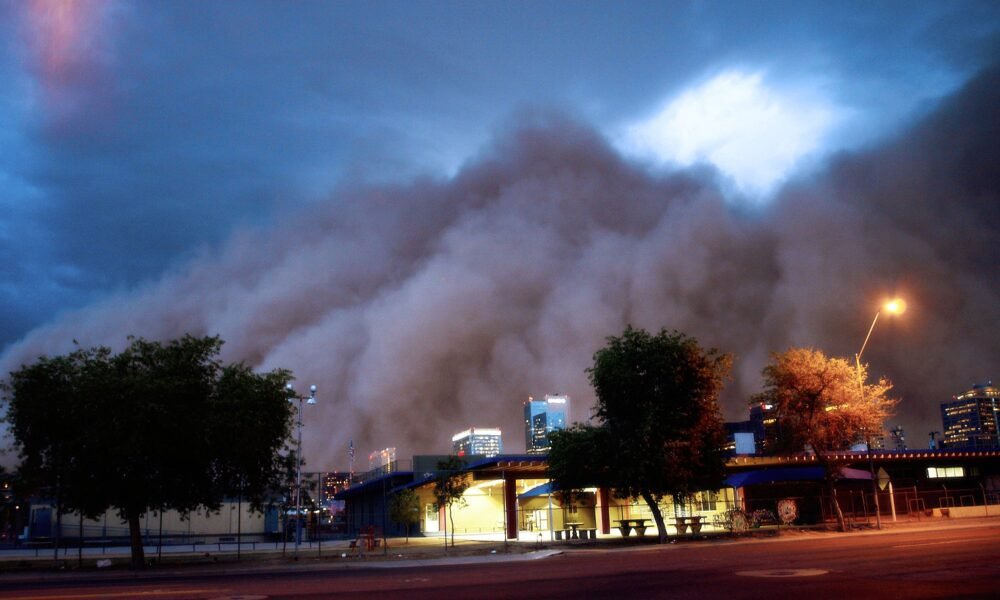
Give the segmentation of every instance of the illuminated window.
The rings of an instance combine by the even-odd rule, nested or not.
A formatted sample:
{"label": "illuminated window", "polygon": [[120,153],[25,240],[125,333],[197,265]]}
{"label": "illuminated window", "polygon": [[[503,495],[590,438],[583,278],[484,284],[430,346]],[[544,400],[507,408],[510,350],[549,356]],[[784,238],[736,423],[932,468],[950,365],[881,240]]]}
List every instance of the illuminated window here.
{"label": "illuminated window", "polygon": [[715,511],[717,506],[718,498],[717,492],[707,491],[697,493],[696,500],[697,510],[704,511]]}
{"label": "illuminated window", "polygon": [[965,476],[964,467],[928,467],[927,472],[928,478],[960,478]]}

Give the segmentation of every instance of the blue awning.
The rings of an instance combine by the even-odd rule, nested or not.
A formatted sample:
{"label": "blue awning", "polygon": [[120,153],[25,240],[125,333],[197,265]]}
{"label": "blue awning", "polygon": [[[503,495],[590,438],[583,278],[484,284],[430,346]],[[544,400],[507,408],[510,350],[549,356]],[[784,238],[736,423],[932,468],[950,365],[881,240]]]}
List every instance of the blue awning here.
{"label": "blue awning", "polygon": [[553,482],[547,482],[547,483],[539,485],[519,495],[517,499],[523,499],[546,495],[553,493]]}
{"label": "blue awning", "polygon": [[[822,481],[826,475],[823,467],[792,467],[757,470],[734,474],[726,478],[724,482],[726,486],[735,488],[768,483],[783,482]],[[870,480],[872,475],[867,471],[842,467],[840,473],[840,479],[863,480]]]}

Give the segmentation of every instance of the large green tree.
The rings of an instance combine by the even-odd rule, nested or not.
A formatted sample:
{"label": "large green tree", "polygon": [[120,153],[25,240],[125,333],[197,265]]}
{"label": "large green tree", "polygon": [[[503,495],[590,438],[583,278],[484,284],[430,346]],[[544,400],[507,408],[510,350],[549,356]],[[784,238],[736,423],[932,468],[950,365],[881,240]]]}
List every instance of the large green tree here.
{"label": "large green tree", "polygon": [[280,370],[258,375],[242,364],[224,366],[217,358],[223,342],[217,337],[185,337],[164,343],[133,338],[127,348],[116,355],[106,348],[79,349],[65,356],[45,357],[10,374],[3,387],[9,425],[21,462],[18,472],[55,496],[58,514],[69,510],[93,518],[113,507],[128,524],[133,566],[140,569],[144,563],[139,519],[147,512],[174,509],[179,511],[218,510],[225,496],[242,494],[259,507],[262,497],[280,472],[279,453],[289,436],[292,412],[283,390],[290,373]]}
{"label": "large green tree", "polygon": [[821,351],[809,348],[794,348],[772,355],[772,362],[763,369],[764,391],[754,397],[753,402],[773,405],[780,433],[776,443],[776,450],[793,453],[812,452],[825,470],[825,478],[838,522],[842,530],[846,530],[846,524],[836,494],[836,483],[842,465],[833,458],[837,452],[847,450],[854,444],[882,431],[883,424],[898,401],[887,395],[893,386],[884,378],[873,384],[868,382],[866,365],[853,365],[845,359],[827,356]]}
{"label": "large green tree", "polygon": [[658,528],[661,543],[666,540],[666,529],[658,503],[666,494],[681,500],[700,490],[719,488],[724,477],[725,458],[722,452],[726,436],[716,400],[731,367],[731,357],[712,349],[703,349],[696,340],[681,333],[662,330],[655,335],[629,326],[620,336],[608,338],[606,347],[594,353],[594,366],[587,370],[598,400],[593,413],[599,425],[573,428],[553,437],[550,459],[550,475],[560,489],[566,490],[594,484],[610,486],[618,496],[643,500],[648,506]]}

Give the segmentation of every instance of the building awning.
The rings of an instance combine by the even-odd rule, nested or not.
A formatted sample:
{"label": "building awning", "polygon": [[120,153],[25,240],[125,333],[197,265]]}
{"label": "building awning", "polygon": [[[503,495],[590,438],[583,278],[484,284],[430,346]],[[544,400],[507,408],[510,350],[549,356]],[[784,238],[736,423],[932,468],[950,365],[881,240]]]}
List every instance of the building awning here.
{"label": "building awning", "polygon": [[[824,467],[801,467],[766,469],[743,472],[731,475],[725,479],[724,484],[729,487],[738,488],[753,485],[782,482],[821,481],[825,476]],[[839,477],[843,479],[860,480],[871,480],[871,474],[867,471],[845,467],[841,467]]]}
{"label": "building awning", "polygon": [[530,489],[518,496],[518,499],[524,499],[547,495],[553,493],[553,482],[548,482]]}

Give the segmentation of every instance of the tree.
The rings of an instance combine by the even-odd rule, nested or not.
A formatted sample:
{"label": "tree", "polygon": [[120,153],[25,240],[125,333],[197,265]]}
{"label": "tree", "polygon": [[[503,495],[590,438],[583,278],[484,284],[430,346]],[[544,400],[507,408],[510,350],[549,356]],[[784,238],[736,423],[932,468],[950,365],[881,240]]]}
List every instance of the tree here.
{"label": "tree", "polygon": [[703,350],[695,340],[681,333],[662,330],[656,335],[628,326],[621,336],[608,338],[608,345],[594,354],[594,366],[587,371],[597,396],[595,416],[599,422],[597,427],[577,427],[554,436],[550,453],[550,475],[559,487],[565,489],[597,484],[612,486],[618,496],[645,500],[657,525],[661,544],[666,540],[666,530],[658,502],[668,494],[681,501],[697,491],[720,488],[724,475],[725,459],[722,452],[726,437],[716,400],[731,366],[731,357],[713,349]]}
{"label": "tree", "polygon": [[607,458],[612,450],[607,428],[583,424],[576,424],[564,430],[557,430],[549,433],[550,449],[548,455],[548,472],[554,483],[553,488],[558,494],[564,506],[572,504],[584,488],[595,486],[602,487],[609,486],[611,481],[611,466]]}
{"label": "tree", "polygon": [[872,433],[881,430],[884,421],[898,401],[886,396],[893,386],[884,378],[873,384],[867,384],[867,365],[852,366],[846,359],[828,357],[821,351],[808,348],[792,348],[785,352],[772,354],[772,361],[763,371],[765,389],[752,400],[773,405],[780,430],[780,436],[776,443],[777,450],[794,453],[811,451],[825,471],[825,478],[840,528],[846,532],[846,525],[836,494],[836,482],[840,475],[840,464],[832,458],[832,453],[845,450]]}
{"label": "tree", "polygon": [[[216,408],[204,417],[215,419],[208,427],[212,432],[217,450],[215,459],[216,479],[222,494],[247,500],[255,511],[262,511],[273,489],[273,483],[282,479],[287,468],[286,461],[282,455],[290,430],[290,412],[284,388],[291,375],[282,369],[259,375],[243,363],[224,366],[215,385],[212,398]],[[261,435],[258,439],[248,441],[246,437],[251,431]],[[278,397],[286,401],[277,402]]]}
{"label": "tree", "polygon": [[200,509],[218,510],[226,494],[242,493],[258,505],[271,480],[280,470],[277,454],[289,436],[292,411],[285,398],[284,385],[291,375],[280,370],[258,376],[242,364],[223,366],[217,359],[222,343],[218,337],[185,337],[165,343],[135,339],[118,355],[105,348],[79,349],[65,356],[45,357],[10,374],[3,386],[9,424],[25,476],[54,492],[58,513],[74,510],[91,519],[113,507],[128,524],[134,569],[144,566],[140,519],[146,512],[174,509],[184,513]]}
{"label": "tree", "polygon": [[434,487],[434,494],[439,506],[445,506],[447,510],[451,529],[451,546],[455,547],[454,534],[453,505],[457,503],[461,506],[465,505],[464,493],[470,486],[468,474],[464,472],[465,463],[456,456],[450,456],[445,460],[437,462],[438,472]]}
{"label": "tree", "polygon": [[404,489],[395,493],[391,498],[389,507],[390,519],[394,522],[404,527],[407,543],[411,526],[418,524],[420,521],[420,501],[418,495],[411,489]]}

